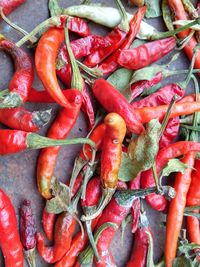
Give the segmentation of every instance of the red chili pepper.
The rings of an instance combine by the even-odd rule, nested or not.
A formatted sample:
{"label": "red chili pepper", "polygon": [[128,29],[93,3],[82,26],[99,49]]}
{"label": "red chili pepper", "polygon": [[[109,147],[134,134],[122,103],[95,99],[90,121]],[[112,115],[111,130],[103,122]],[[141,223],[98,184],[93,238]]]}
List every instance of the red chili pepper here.
{"label": "red chili pepper", "polygon": [[[100,36],[94,35],[89,35],[89,36],[71,41],[70,45],[75,58],[78,59],[88,55],[94,52],[99,48],[104,48],[110,46],[110,44],[107,39],[104,38]],[[56,72],[58,76],[68,88],[71,84],[71,67],[69,63],[69,60],[66,48],[66,45],[63,45],[60,49],[57,60],[57,63]]]}
{"label": "red chili pepper", "polygon": [[149,244],[149,238],[147,232],[147,231],[151,233],[152,234],[151,228],[150,228],[148,220],[146,217],[147,216],[143,213],[140,218],[140,226],[135,233],[134,238],[134,242],[132,250],[131,257],[129,261],[126,266],[127,267],[144,267],[146,266],[147,256]]}
{"label": "red chili pepper", "polygon": [[[195,206],[200,205],[200,160],[196,159],[194,169],[192,173],[192,178],[189,190],[187,196],[187,206]],[[196,244],[200,244],[200,230],[199,219],[195,217],[189,216],[187,216],[186,220],[187,224],[187,228],[189,236],[190,241]],[[193,211],[197,213],[199,212],[197,211]]]}
{"label": "red chili pepper", "polygon": [[191,152],[186,154],[182,162],[187,165],[190,166],[183,174],[179,172],[176,176],[174,187],[176,194],[175,198],[172,199],[170,203],[167,216],[166,235],[165,244],[165,248],[164,252],[165,256],[165,261],[166,267],[172,267],[174,259],[175,259],[176,255],[178,239],[182,225],[183,219],[184,209],[186,205],[186,199],[189,188],[190,187],[191,179],[192,168],[194,165],[196,153],[195,152]]}
{"label": "red chili pepper", "polygon": [[109,57],[104,60],[98,67],[102,71],[104,75],[107,75],[113,72],[117,69],[118,65],[117,60],[119,56],[120,51],[124,49],[128,49],[132,43],[140,28],[140,24],[143,18],[146,11],[146,6],[139,8],[134,15],[131,21],[130,22],[130,27],[129,32],[127,38],[119,49],[118,49]]}
{"label": "red chili pepper", "polygon": [[39,111],[31,112],[21,107],[17,108],[3,109],[0,109],[0,122],[9,127],[14,129],[19,130],[30,132],[35,132],[37,131],[49,122],[51,110]]}
{"label": "red chili pepper", "polygon": [[94,94],[97,99],[106,110],[110,112],[115,112],[119,114],[125,121],[127,127],[131,132],[136,133],[140,133],[144,130],[143,126],[134,111],[133,107],[130,105],[122,94],[107,81],[103,79],[99,79],[94,82],[93,87],[92,89]]}
{"label": "red chili pepper", "polygon": [[[81,18],[75,17],[69,17],[68,22],[68,29],[73,32],[78,34],[79,35],[83,37],[86,37],[91,34],[91,31],[89,26],[87,22]],[[62,18],[61,19],[62,21]],[[64,21],[63,22],[64,24]]]}
{"label": "red chili pepper", "polygon": [[0,234],[1,232],[0,239],[0,246],[2,250],[4,256],[5,262],[5,266],[8,267],[23,267],[24,265],[23,260],[24,262],[22,243],[21,245],[19,234],[17,228],[17,221],[15,211],[11,202],[8,196],[4,193],[2,189],[0,189]]}
{"label": "red chili pepper", "polygon": [[[80,109],[82,102],[82,96],[78,90],[68,90],[68,100],[70,104],[70,108],[61,109],[57,117],[51,127],[47,135],[49,138],[62,139],[66,138],[69,133],[73,127],[79,114]],[[37,179],[38,189],[42,196],[47,199],[51,197],[50,186],[51,188],[51,180],[56,162],[57,157],[61,147],[55,146],[57,147],[52,147],[43,149],[40,154],[38,159],[37,172]]]}
{"label": "red chili pepper", "polygon": [[27,101],[28,95],[31,89],[34,77],[34,73],[32,63],[30,58],[27,53],[26,53],[20,48],[16,46],[13,42],[6,40],[0,40],[0,50],[2,50],[9,54],[12,58],[14,62],[15,66],[15,72],[10,82],[9,87],[9,91],[10,93],[5,97],[3,102],[0,105],[2,107],[14,107],[19,106],[23,103]]}
{"label": "red chili pepper", "polygon": [[125,49],[121,51],[119,56],[118,59],[118,64],[126,68],[135,70],[140,69],[149,65],[163,57],[175,48],[176,44],[176,39],[173,37],[172,37],[164,39],[158,40],[151,42],[146,43],[136,48],[130,49]]}
{"label": "red chili pepper", "polygon": [[63,29],[53,28],[49,28],[43,35],[39,41],[38,45],[37,46],[35,57],[35,63],[37,72],[45,88],[51,96],[56,102],[62,106],[67,108],[71,108],[71,106],[69,102],[65,97],[63,94],[57,79],[56,74],[56,60],[59,48],[61,44],[64,40],[64,31]]}
{"label": "red chili pepper", "polygon": [[[187,20],[188,18],[186,12],[185,12],[183,4],[181,0],[168,0],[168,4],[171,9],[175,15],[175,20]],[[185,53],[189,60],[191,60],[193,56],[193,50],[197,44],[197,42],[195,39],[195,37],[191,37],[183,49]],[[190,32],[190,30],[185,30],[178,33],[178,37],[181,39],[187,38]],[[200,66],[200,53],[199,51],[196,55],[195,59],[195,63],[194,67],[198,69]],[[177,27],[179,27],[178,25]]]}
{"label": "red chili pepper", "polygon": [[0,0],[0,7],[4,8],[3,9],[3,13],[6,15],[10,14],[12,11],[22,4],[26,2],[26,0]]}
{"label": "red chili pepper", "polygon": [[57,220],[55,225],[54,238],[54,246],[50,247],[46,247],[45,244],[44,237],[42,233],[37,233],[37,248],[41,257],[47,262],[50,263],[54,263],[60,260],[70,248],[73,233],[74,233],[76,225],[76,220],[71,214],[64,212],[60,214]]}
{"label": "red chili pepper", "polygon": [[[156,158],[156,166],[157,174],[160,175],[160,173],[163,168],[168,162],[171,159],[187,154],[188,152],[195,151],[195,152],[199,151],[199,143],[188,141],[180,141],[170,145],[167,147],[162,149],[158,154]],[[152,194],[146,197],[146,201],[149,203],[152,208],[156,210],[163,211],[166,209],[167,205],[167,201],[165,197],[160,195],[154,194]],[[141,179],[141,184],[142,188],[148,188],[155,185],[153,175],[151,170],[146,170],[148,171],[142,172]]]}

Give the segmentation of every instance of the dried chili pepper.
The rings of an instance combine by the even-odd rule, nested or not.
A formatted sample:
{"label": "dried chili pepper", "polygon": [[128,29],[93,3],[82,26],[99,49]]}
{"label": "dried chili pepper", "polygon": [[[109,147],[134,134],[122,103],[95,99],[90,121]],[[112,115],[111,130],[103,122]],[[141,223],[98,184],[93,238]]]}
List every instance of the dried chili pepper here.
{"label": "dried chili pepper", "polygon": [[[75,58],[78,59],[82,57],[87,56],[92,53],[96,51],[99,48],[104,48],[110,46],[110,44],[107,39],[104,38],[100,36],[94,35],[89,35],[89,36],[71,41],[70,45]],[[70,66],[66,48],[66,45],[63,45],[60,49],[57,60],[57,63],[56,72],[58,76],[63,82],[66,86],[70,87],[71,83],[71,68]]]}
{"label": "dried chili pepper", "polygon": [[36,132],[45,125],[49,122],[51,115],[51,110],[37,111],[31,112],[21,107],[17,108],[5,109],[0,109],[0,122],[9,127],[17,130],[21,130],[29,132]]}
{"label": "dried chili pepper", "polygon": [[176,44],[176,39],[173,37],[172,37],[164,39],[158,40],[144,44],[136,48],[130,49],[125,49],[120,52],[118,59],[118,64],[126,68],[136,70],[144,67],[149,65],[163,57],[175,48]]}
{"label": "dried chili pepper", "polygon": [[104,108],[110,112],[115,112],[119,114],[124,119],[128,129],[132,132],[135,133],[139,133],[143,131],[144,130],[143,126],[140,121],[137,117],[137,115],[134,111],[133,107],[129,104],[123,95],[107,81],[103,79],[99,79],[94,82],[92,89],[94,94],[96,98],[101,104]]}
{"label": "dried chili pepper", "polygon": [[[65,108],[61,109],[57,117],[54,122],[51,126],[49,130],[47,135],[49,138],[62,139],[66,138],[69,133],[73,127],[78,117],[80,109],[82,102],[82,96],[78,90],[68,90],[68,95],[67,100],[70,104],[70,108]],[[51,182],[56,161],[58,154],[61,148],[57,146],[43,149],[40,154],[38,159],[37,170],[37,179],[38,189],[40,193],[43,197],[47,199],[51,198]]]}
{"label": "dried chili pepper", "polygon": [[32,83],[33,83],[34,73],[32,63],[30,58],[22,49],[17,47],[13,42],[6,40],[0,40],[0,50],[2,50],[9,54],[12,58],[14,62],[15,66],[15,71],[14,75],[11,80],[9,86],[9,91],[8,96],[7,94],[1,103],[0,101],[0,108],[12,107],[16,107],[27,101],[28,95],[31,89]]}
{"label": "dried chili pepper", "polygon": [[93,67],[97,65],[119,48],[123,43],[124,42],[126,37],[129,30],[128,21],[125,9],[124,8],[120,1],[121,0],[116,0],[116,4],[117,4],[122,17],[121,23],[115,28],[105,37],[111,45],[110,47],[106,48],[102,48],[95,52],[91,54],[84,60],[84,64],[90,67]]}
{"label": "dried chili pepper", "polygon": [[130,0],[129,2],[132,4],[137,6],[140,7],[144,5],[144,0]]}
{"label": "dried chili pepper", "polygon": [[3,11],[5,15],[8,15],[9,14],[15,9],[19,6],[26,2],[26,0],[0,0],[0,7],[3,8]]}
{"label": "dried chili pepper", "polygon": [[147,231],[151,233],[151,228],[150,228],[148,220],[144,212],[140,214],[140,224],[134,236],[134,243],[132,249],[131,257],[129,261],[126,266],[127,267],[142,267],[146,266],[147,255],[148,251],[149,243],[149,239],[147,233]]}
{"label": "dried chili pepper", "polygon": [[76,144],[80,143],[83,144],[87,143],[92,145],[91,146],[95,147],[95,145],[92,141],[87,139],[88,138],[79,138],[64,140],[58,140],[49,138],[33,133],[16,130],[14,130],[0,129],[0,156],[4,155],[17,153],[23,151],[27,149],[38,149],[48,147],[64,145],[71,144]]}
{"label": "dried chili pepper", "polygon": [[128,49],[132,43],[139,30],[141,22],[143,18],[146,11],[146,7],[141,7],[143,8],[138,9],[134,15],[132,20],[130,22],[130,27],[129,32],[127,38],[119,49],[118,49],[109,57],[102,62],[98,67],[103,73],[105,75],[107,75],[113,72],[117,69],[118,65],[117,61],[120,51],[124,49]]}
{"label": "dried chili pepper", "polygon": [[[69,17],[68,20],[68,29],[73,32],[83,37],[85,37],[91,34],[91,31],[87,22],[84,20],[80,18],[74,17]],[[64,22],[64,19],[63,20]]]}
{"label": "dried chili pepper", "polygon": [[21,245],[19,234],[17,228],[17,221],[15,211],[13,206],[9,198],[1,188],[0,191],[0,229],[1,235],[0,242],[0,246],[2,250],[4,256],[5,262],[5,266],[8,267],[23,267],[24,265],[23,260],[24,262],[22,243]]}
{"label": "dried chili pepper", "polygon": [[192,167],[194,166],[196,152],[188,152],[190,153],[186,154],[182,162],[187,165],[191,167],[184,171],[184,173],[179,173],[176,175],[174,187],[176,192],[176,197],[171,200],[167,216],[166,234],[165,245],[165,261],[166,267],[172,267],[172,264],[176,256],[176,254],[178,239],[180,232],[183,220],[183,217],[184,209],[186,205],[186,199],[188,191],[190,186],[191,180]]}
{"label": "dried chili pepper", "polygon": [[31,202],[28,200],[24,200],[20,208],[20,232],[21,240],[23,247],[25,251],[25,255],[29,264],[30,267],[35,267],[35,257],[36,237],[36,227],[35,220],[33,214],[33,212],[31,206]]}
{"label": "dried chili pepper", "polygon": [[[187,154],[188,152],[195,151],[195,152],[199,151],[199,143],[190,141],[180,141],[170,145],[167,147],[162,149],[158,154],[156,158],[156,166],[157,174],[160,175],[160,173],[163,168],[168,162],[168,160],[169,160],[176,157]],[[153,194],[146,197],[147,202],[149,203],[152,208],[156,210],[163,211],[165,210],[167,205],[167,201],[165,197],[161,195]],[[154,185],[154,180],[153,175],[151,170],[150,170],[143,172],[141,176],[141,184],[142,188],[146,188],[150,187]]]}

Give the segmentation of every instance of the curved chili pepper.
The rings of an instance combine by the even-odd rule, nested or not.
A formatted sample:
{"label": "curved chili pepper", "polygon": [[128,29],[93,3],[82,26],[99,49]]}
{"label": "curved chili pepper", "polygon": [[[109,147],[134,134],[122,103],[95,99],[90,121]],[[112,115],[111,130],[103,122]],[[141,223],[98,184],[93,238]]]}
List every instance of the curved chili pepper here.
{"label": "curved chili pepper", "polygon": [[[71,41],[70,45],[75,58],[78,59],[82,57],[86,56],[94,52],[99,48],[104,48],[110,46],[110,44],[107,39],[104,38],[100,36],[94,35],[89,35],[89,36]],[[66,45],[62,45],[60,49],[57,60],[57,63],[56,72],[58,76],[68,88],[71,84],[71,67],[69,63],[69,60],[66,48]]]}
{"label": "curved chili pepper", "polygon": [[37,233],[37,248],[41,257],[47,262],[50,263],[54,263],[60,260],[64,255],[70,248],[73,233],[74,233],[76,225],[76,221],[74,217],[70,214],[66,212],[62,212],[64,213],[60,214],[57,220],[55,225],[54,240],[54,246],[52,247],[47,247],[45,246],[44,237],[42,233]]}
{"label": "curved chili pepper", "polygon": [[0,7],[4,8],[3,9],[3,13],[6,15],[10,14],[12,11],[22,4],[26,2],[26,0],[0,0]]}
{"label": "curved chili pepper", "polygon": [[143,7],[138,9],[130,22],[130,27],[129,32],[127,38],[119,49],[114,52],[111,56],[105,59],[98,67],[103,73],[105,75],[107,75],[113,72],[117,69],[118,65],[117,60],[119,56],[120,51],[124,49],[128,49],[132,43],[140,28],[140,24],[143,18],[146,11],[146,7],[145,6]]}
{"label": "curved chili pepper", "polygon": [[120,52],[118,59],[118,64],[126,68],[135,70],[140,69],[151,64],[156,61],[163,57],[175,48],[176,44],[176,39],[173,37],[172,37],[164,39],[158,40],[151,42],[146,43],[136,48],[130,49],[125,49]]}
{"label": "curved chili pepper", "polygon": [[49,28],[43,35],[39,41],[39,42],[37,46],[35,57],[35,64],[38,75],[42,82],[45,88],[53,99],[59,104],[64,107],[68,108],[72,108],[71,105],[67,99],[63,94],[58,82],[56,75],[56,60],[59,48],[61,44],[64,40],[64,31],[63,29],[53,28]]}
{"label": "curved chili pepper", "polygon": [[12,58],[14,62],[15,66],[15,72],[9,84],[9,93],[0,104],[0,108],[11,107],[16,107],[27,101],[28,95],[31,89],[34,77],[34,72],[31,60],[27,53],[26,53],[20,48],[16,46],[13,42],[6,40],[0,40],[0,50],[2,50],[9,54]]}
{"label": "curved chili pepper", "polygon": [[137,134],[142,132],[144,129],[142,124],[134,111],[133,107],[130,105],[122,94],[107,81],[103,79],[99,79],[94,82],[92,89],[94,94],[97,99],[106,110],[110,112],[115,112],[119,114],[124,120],[128,129],[132,132]]}
{"label": "curved chili pepper", "polygon": [[[194,169],[192,173],[192,178],[189,190],[187,196],[187,206],[193,206],[200,205],[200,160],[198,159],[196,159]],[[189,216],[187,216],[186,220],[187,224],[187,228],[189,236],[190,241],[196,244],[200,244],[200,230],[199,219],[195,217]],[[198,214],[198,210],[193,212],[197,212]]]}
{"label": "curved chili pepper", "polygon": [[[82,102],[82,96],[78,90],[68,90],[68,100],[70,104],[70,108],[61,109],[57,117],[51,127],[47,135],[50,138],[60,139],[64,139],[68,134],[71,130],[77,120]],[[52,147],[43,149],[40,154],[38,159],[37,170],[37,179],[38,189],[40,193],[43,197],[47,199],[51,198],[51,181],[56,161],[60,149],[57,145],[56,147]]]}
{"label": "curved chili pepper", "polygon": [[19,234],[17,228],[17,221],[15,211],[11,202],[9,198],[1,188],[0,191],[0,234],[1,232],[0,239],[0,246],[2,250],[4,256],[5,262],[5,266],[8,267],[23,267],[24,265],[23,260],[24,262],[22,243],[21,245]]}
{"label": "curved chili pepper", "polygon": [[[158,154],[156,158],[156,166],[157,174],[159,175],[164,166],[168,163],[169,160],[179,156],[187,154],[188,152],[195,151],[195,152],[199,151],[199,143],[188,141],[180,141],[170,145],[167,147],[162,149]],[[152,208],[156,210],[163,211],[165,210],[167,205],[167,201],[165,197],[160,195],[154,194],[152,194],[146,197],[146,201],[149,203]],[[154,185],[155,185],[153,175],[151,170],[146,170],[148,171],[142,172],[141,179],[141,184],[142,188],[148,188]]]}
{"label": "curved chili pepper", "polygon": [[[187,15],[184,9],[183,4],[181,0],[168,0],[168,4],[175,15],[175,20],[188,20]],[[183,49],[185,53],[189,60],[191,60],[193,56],[193,50],[197,44],[197,42],[194,37],[191,37],[190,39],[184,47]],[[190,30],[185,30],[178,33],[178,37],[181,39],[187,38],[190,32]],[[198,52],[195,58],[195,63],[194,65],[197,70],[200,66],[200,52]]]}
{"label": "curved chili pepper", "polygon": [[184,209],[186,205],[186,199],[189,188],[190,187],[191,179],[192,168],[194,165],[196,153],[194,152],[188,152],[190,153],[186,154],[182,162],[187,165],[190,166],[183,174],[179,172],[176,176],[175,181],[174,188],[176,192],[176,197],[171,200],[168,211],[167,218],[166,232],[165,247],[164,253],[165,255],[165,261],[166,267],[172,267],[174,259],[175,259],[176,255],[178,239],[180,232],[183,220],[183,217]]}
{"label": "curved chili pepper", "polygon": [[45,125],[49,122],[51,115],[51,110],[39,111],[31,112],[21,107],[17,108],[5,109],[0,109],[0,122],[9,127],[14,129],[19,130],[30,132],[36,132]]}

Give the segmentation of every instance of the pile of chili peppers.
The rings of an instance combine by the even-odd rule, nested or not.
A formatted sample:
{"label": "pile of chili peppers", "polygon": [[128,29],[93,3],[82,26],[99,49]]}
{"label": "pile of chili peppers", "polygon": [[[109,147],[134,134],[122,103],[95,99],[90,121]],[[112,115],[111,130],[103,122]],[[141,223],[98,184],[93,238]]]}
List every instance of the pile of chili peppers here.
{"label": "pile of chili peppers", "polygon": [[[44,201],[44,207],[42,215],[42,231],[38,231],[39,222],[35,220],[33,205],[29,199],[23,200],[19,210],[19,230],[15,210],[9,196],[8,188],[0,189],[0,245],[6,267],[23,267],[25,258],[29,267],[39,266],[36,251],[44,261],[56,267],[90,266],[105,267],[115,266],[140,267],[164,266],[168,267],[185,266],[200,267],[200,226],[199,222],[200,198],[200,144],[198,140],[200,117],[199,79],[200,67],[199,37],[200,25],[199,10],[200,2],[195,7],[191,0],[163,0],[159,2],[163,18],[168,31],[160,32],[144,20],[146,13],[154,11],[158,4],[149,5],[149,1],[126,1],[136,6],[132,10],[132,14],[128,13],[120,0],[115,0],[116,8],[90,4],[90,1],[85,1],[79,5],[66,8],[59,6],[58,0],[48,0],[51,17],[41,23],[28,33],[10,20],[8,15],[22,4],[21,9],[26,8],[26,0],[0,0],[0,13],[1,23],[6,23],[24,36],[16,43],[0,33],[0,52],[8,54],[13,61],[15,70],[7,88],[0,90],[0,122],[5,126],[0,131],[0,156],[13,154],[30,149],[40,149],[36,165],[36,177],[38,192]],[[111,250],[114,237],[120,227],[123,231],[127,223],[131,223],[133,241],[130,258],[122,265],[117,264]],[[83,145],[75,159],[70,177],[63,183],[54,175],[62,145]],[[163,247],[163,257],[157,259],[157,252],[153,250],[154,232],[149,214],[151,208],[163,215],[163,232],[165,243]],[[75,126],[82,110],[86,117],[88,133],[86,137],[67,138]],[[27,102],[53,104],[60,108],[50,126],[51,109],[30,111],[24,106]],[[169,66],[178,59],[178,50],[190,60],[189,68],[173,71]],[[109,27],[107,36],[94,35],[88,21]],[[35,71],[44,89],[40,91],[33,87]],[[43,136],[37,133],[42,127],[48,127],[47,136]],[[32,59],[22,46],[26,45],[35,55]],[[166,77],[177,75],[180,81],[170,79],[171,83],[167,83]],[[158,60],[163,59],[168,64],[161,64]],[[194,90],[190,90],[192,82]]]}

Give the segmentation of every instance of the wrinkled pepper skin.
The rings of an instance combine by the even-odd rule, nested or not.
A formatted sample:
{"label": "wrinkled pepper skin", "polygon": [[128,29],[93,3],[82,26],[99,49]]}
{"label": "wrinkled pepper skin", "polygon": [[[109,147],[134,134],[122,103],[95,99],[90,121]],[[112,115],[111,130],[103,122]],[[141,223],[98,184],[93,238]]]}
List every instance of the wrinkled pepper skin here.
{"label": "wrinkled pepper skin", "polygon": [[3,9],[4,14],[7,16],[9,14],[15,9],[19,6],[26,2],[26,0],[0,0],[0,7],[4,8]]}

